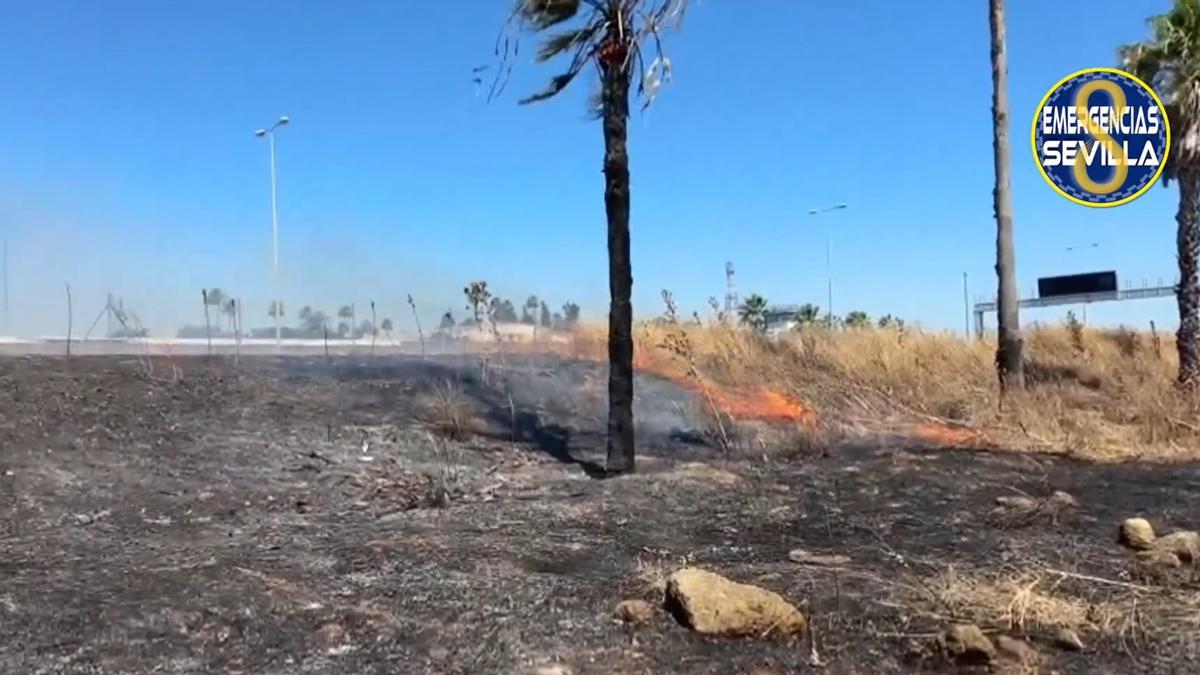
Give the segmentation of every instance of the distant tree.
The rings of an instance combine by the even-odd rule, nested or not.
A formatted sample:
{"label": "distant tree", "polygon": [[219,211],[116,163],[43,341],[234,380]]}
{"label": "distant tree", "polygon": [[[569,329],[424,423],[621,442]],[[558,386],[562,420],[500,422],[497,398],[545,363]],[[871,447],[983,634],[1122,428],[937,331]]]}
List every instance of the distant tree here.
{"label": "distant tree", "polygon": [[869,315],[864,312],[855,310],[848,313],[845,318],[844,323],[847,328],[861,328],[871,326],[871,320]]}
{"label": "distant tree", "polygon": [[463,290],[468,302],[467,309],[471,310],[474,321],[477,325],[482,325],[484,315],[488,310],[492,300],[492,296],[488,288],[486,281],[476,281],[471,283]]}
{"label": "distant tree", "polygon": [[371,336],[374,332],[374,328],[372,323],[370,320],[364,319],[359,324],[355,336],[356,337]]}
{"label": "distant tree", "polygon": [[580,307],[576,304],[572,302],[566,302],[562,307],[562,322],[565,327],[572,328],[578,323],[580,316]]}
{"label": "distant tree", "polygon": [[498,297],[493,297],[489,307],[492,318],[497,322],[502,323],[515,323],[519,321],[519,317],[512,302]]}
{"label": "distant tree", "polygon": [[902,320],[890,314],[885,314],[878,320],[877,325],[881,328],[895,328],[902,329],[906,323]]}
{"label": "distant tree", "polygon": [[439,325],[439,330],[442,331],[449,332],[453,330],[456,324],[456,323],[451,310],[449,308],[442,316]]}
{"label": "distant tree", "polygon": [[352,325],[352,320],[354,315],[354,311],[351,305],[344,305],[337,311],[337,318],[347,322],[348,325]]}
{"label": "distant tree", "polygon": [[380,328],[385,337],[391,342],[392,338],[393,326],[393,321],[389,318],[384,318],[380,325]]}
{"label": "distant tree", "polygon": [[540,304],[540,323],[543,328],[550,328],[553,326],[551,313],[546,303],[543,300]]}
{"label": "distant tree", "polygon": [[223,307],[223,311],[228,320],[229,326],[231,331],[236,329],[237,309],[237,301],[230,297]]}
{"label": "distant tree", "polygon": [[841,316],[827,313],[821,320],[826,326],[832,329],[840,328],[844,326],[844,321]]}
{"label": "distant tree", "polygon": [[345,321],[340,321],[337,326],[337,333],[339,337],[347,337],[350,331],[350,325]]}
{"label": "distant tree", "polygon": [[558,312],[552,314],[551,322],[552,320],[552,326],[557,330],[562,330],[567,328],[563,315]]}
{"label": "distant tree", "polygon": [[205,295],[207,304],[214,308],[218,320],[218,329],[220,329],[222,322],[221,318],[225,315],[225,304],[228,298],[226,294],[219,288],[214,288],[207,291]]}
{"label": "distant tree", "polygon": [[708,299],[708,303],[713,312],[717,322],[722,324],[725,323],[725,314],[715,296],[710,296]]}
{"label": "distant tree", "polygon": [[801,325],[809,325],[817,322],[820,318],[820,308],[810,303],[806,303],[797,310],[795,316],[795,320]]}
{"label": "distant tree", "polygon": [[268,316],[272,318],[278,318],[282,319],[285,314],[285,307],[282,301],[271,301],[268,310]]}
{"label": "distant tree", "polygon": [[538,298],[534,295],[530,295],[522,308],[521,323],[532,325],[537,325],[538,312],[540,305]]}
{"label": "distant tree", "polygon": [[742,323],[763,332],[766,328],[766,317],[768,306],[766,299],[757,294],[751,294],[739,308],[739,315]]}

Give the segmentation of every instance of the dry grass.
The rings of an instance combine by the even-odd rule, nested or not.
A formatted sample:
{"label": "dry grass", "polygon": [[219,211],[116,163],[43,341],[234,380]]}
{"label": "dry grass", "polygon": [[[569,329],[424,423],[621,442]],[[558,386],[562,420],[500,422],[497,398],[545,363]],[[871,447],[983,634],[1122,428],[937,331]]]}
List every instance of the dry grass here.
{"label": "dry grass", "polygon": [[1172,592],[1086,577],[1068,577],[1050,570],[1018,570],[1002,575],[965,574],[952,569],[916,587],[907,587],[905,599],[915,608],[921,608],[938,617],[948,614],[954,620],[972,622],[982,627],[1003,631],[1015,630],[1025,634],[1051,634],[1058,628],[1070,629],[1081,635],[1134,642],[1149,634],[1161,639],[1195,634],[1200,625],[1200,594],[1193,591]]}
{"label": "dry grass", "polygon": [[470,412],[457,384],[448,380],[435,384],[423,403],[426,420],[442,435],[452,440],[464,438],[470,429]]}
{"label": "dry grass", "polygon": [[[1200,437],[1199,404],[1174,389],[1175,353],[1172,337],[1141,334],[1127,329],[1103,330],[1064,326],[1035,328],[1026,332],[1028,389],[1000,401],[994,370],[994,340],[966,340],[955,334],[908,329],[869,329],[834,331],[813,327],[772,340],[736,327],[643,324],[636,330],[636,364],[642,370],[669,377],[712,398],[714,407],[734,418],[800,422],[861,431],[908,431],[929,441],[957,445],[982,445],[1068,454],[1099,461],[1138,459],[1161,461],[1194,459]],[[605,359],[605,331],[595,327],[580,327],[563,348],[571,357]],[[684,359],[670,346],[684,333],[689,352]]]}

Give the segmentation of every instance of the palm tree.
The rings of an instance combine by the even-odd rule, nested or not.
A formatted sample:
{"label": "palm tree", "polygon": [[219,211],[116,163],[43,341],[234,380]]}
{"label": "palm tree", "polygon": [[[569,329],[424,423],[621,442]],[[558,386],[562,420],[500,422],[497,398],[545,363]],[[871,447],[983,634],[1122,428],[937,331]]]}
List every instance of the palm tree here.
{"label": "palm tree", "polygon": [[994,212],[997,225],[998,325],[998,343],[996,362],[1001,392],[1011,388],[1024,388],[1023,347],[1019,322],[1019,305],[1016,277],[1010,174],[1011,155],[1009,145],[1006,36],[1004,0],[989,0],[991,41],[991,58],[993,89],[993,139],[995,183],[994,192]]}
{"label": "palm tree", "polygon": [[766,329],[766,315],[768,306],[766,299],[757,294],[751,294],[739,308],[739,315],[742,323],[750,326],[756,330],[762,331]]}
{"label": "palm tree", "polygon": [[864,312],[855,310],[848,313],[844,319],[844,325],[848,328],[861,328],[871,326],[871,321],[869,315]]}
{"label": "palm tree", "polygon": [[1178,184],[1179,194],[1177,214],[1177,262],[1180,276],[1177,297],[1180,321],[1177,333],[1177,348],[1179,359],[1178,384],[1189,389],[1200,385],[1200,281],[1197,258],[1200,251],[1200,51],[1195,48],[1200,42],[1200,0],[1176,0],[1169,12],[1150,18],[1151,38],[1145,42],[1120,47],[1120,58],[1123,68],[1153,87],[1163,100],[1171,126],[1172,144],[1162,175],[1164,186],[1174,179]]}
{"label": "palm tree", "polygon": [[[662,31],[680,21],[689,0],[517,0],[508,26],[536,33],[556,30],[543,41],[535,57],[542,62],[566,55],[566,70],[553,78],[545,89],[521,101],[527,103],[549,99],[562,91],[592,63],[599,74],[599,100],[593,99],[592,111],[601,119],[605,148],[603,165],[608,236],[610,296],[609,329],[609,412],[606,469],[611,475],[634,471],[635,459],[633,412],[632,270],[630,256],[630,179],[627,143],[630,91],[635,73],[645,73],[636,90],[643,101],[643,109],[652,102],[659,88],[670,76],[670,60],[662,51]],[[515,42],[506,41],[500,73],[508,73],[508,60],[516,56]],[[643,44],[652,46],[654,53],[647,68]]]}
{"label": "palm tree", "polygon": [[[344,305],[337,311],[337,317],[342,320],[338,325],[338,329],[339,335],[348,335],[353,328],[353,319],[354,311],[351,305]],[[341,326],[346,326],[345,331]],[[354,336],[350,335],[351,339]]]}
{"label": "palm tree", "polygon": [[207,291],[206,300],[208,304],[215,308],[218,315],[218,331],[221,327],[221,318],[224,314],[227,297],[221,289],[214,288]]}
{"label": "palm tree", "polygon": [[810,303],[806,303],[800,307],[796,313],[795,318],[798,323],[802,325],[812,324],[818,321],[820,317],[820,308]]}

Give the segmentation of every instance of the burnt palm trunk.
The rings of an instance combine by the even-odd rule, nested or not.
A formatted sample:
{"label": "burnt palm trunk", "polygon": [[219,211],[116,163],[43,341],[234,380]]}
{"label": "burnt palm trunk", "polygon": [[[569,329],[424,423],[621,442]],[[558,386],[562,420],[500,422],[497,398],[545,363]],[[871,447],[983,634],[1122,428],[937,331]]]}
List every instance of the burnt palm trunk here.
{"label": "burnt palm trunk", "polygon": [[1200,171],[1191,168],[1179,171],[1178,179],[1180,196],[1177,217],[1177,253],[1180,276],[1177,294],[1180,322],[1177,334],[1177,347],[1179,359],[1178,384],[1188,388],[1194,388],[1200,385],[1200,295],[1200,280],[1197,267],[1200,250]]}
{"label": "burnt palm trunk", "polygon": [[[629,107],[630,71],[622,49],[610,52],[609,58],[602,61],[602,115],[605,144],[604,172],[605,176],[605,202],[607,219],[610,289],[609,335],[609,414],[606,470],[612,474],[630,472],[634,469],[635,447],[632,406],[634,391],[631,292],[633,283],[630,250],[630,181],[627,148],[627,136]],[[609,37],[609,45],[624,45],[623,38],[614,27]]]}
{"label": "burnt palm trunk", "polygon": [[1010,177],[1010,161],[1007,86],[1007,66],[1004,0],[989,0],[993,94],[994,167],[995,174],[994,208],[997,225],[998,325],[997,369],[1002,393],[1012,388],[1021,389],[1024,385],[1022,343],[1019,321],[1019,303],[1016,280]]}

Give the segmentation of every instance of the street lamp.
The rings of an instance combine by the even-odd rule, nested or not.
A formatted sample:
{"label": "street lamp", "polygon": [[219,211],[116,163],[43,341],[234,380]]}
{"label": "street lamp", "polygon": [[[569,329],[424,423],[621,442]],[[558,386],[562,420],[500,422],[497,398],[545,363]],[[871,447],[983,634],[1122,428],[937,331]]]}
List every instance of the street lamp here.
{"label": "street lamp", "polygon": [[277,348],[281,346],[281,325],[282,303],[279,299],[279,277],[278,232],[276,186],[275,149],[275,137],[274,133],[277,128],[288,125],[290,119],[286,116],[282,116],[269,128],[255,130],[255,136],[260,138],[267,137],[269,144],[271,192],[271,204],[273,247],[272,285],[274,325]]}
{"label": "street lamp", "polygon": [[[832,329],[833,321],[833,291],[832,268],[832,228],[829,229],[827,241],[827,276],[828,298],[828,324]],[[812,216],[847,208],[847,204],[842,203],[831,206],[811,209],[807,213]]]}

